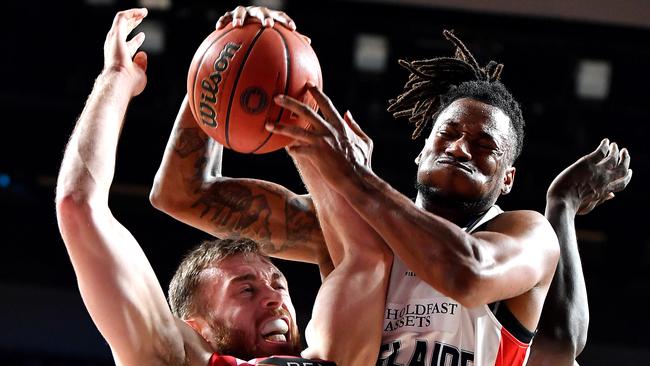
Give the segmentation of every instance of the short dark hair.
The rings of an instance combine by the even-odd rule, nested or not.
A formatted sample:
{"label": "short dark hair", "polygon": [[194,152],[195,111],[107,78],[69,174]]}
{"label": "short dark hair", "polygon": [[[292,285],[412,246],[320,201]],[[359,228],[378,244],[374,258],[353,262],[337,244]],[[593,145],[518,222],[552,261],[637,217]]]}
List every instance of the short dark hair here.
{"label": "short dark hair", "polygon": [[444,30],[442,35],[456,46],[455,56],[411,61],[399,60],[399,64],[405,68],[411,73],[402,93],[396,98],[389,101],[388,111],[393,113],[394,117],[408,117],[410,122],[415,123],[415,129],[411,138],[416,139],[428,124],[433,125],[439,113],[456,100],[464,98],[471,98],[499,108],[509,117],[515,138],[515,144],[512,156],[513,163],[520,154],[523,146],[525,123],[520,106],[506,86],[499,81],[504,65],[491,60],[485,67],[480,67],[474,57],[462,42],[450,31]]}
{"label": "short dark hair", "polygon": [[204,241],[187,253],[183,258],[170,282],[168,292],[168,300],[173,314],[181,319],[186,319],[195,314],[205,310],[200,305],[201,272],[213,264],[238,254],[251,255],[249,254],[257,255],[270,261],[267,256],[263,254],[258,244],[250,239],[237,238],[239,239],[217,239]]}

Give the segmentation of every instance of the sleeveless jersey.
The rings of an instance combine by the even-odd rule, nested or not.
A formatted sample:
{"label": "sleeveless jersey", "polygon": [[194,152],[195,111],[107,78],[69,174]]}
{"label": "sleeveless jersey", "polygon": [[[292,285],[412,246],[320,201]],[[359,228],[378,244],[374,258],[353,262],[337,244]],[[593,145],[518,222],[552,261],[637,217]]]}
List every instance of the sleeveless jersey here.
{"label": "sleeveless jersey", "polygon": [[274,356],[262,358],[258,358],[247,361],[241,360],[232,356],[220,355],[214,352],[209,361],[208,366],[337,366],[334,362],[319,360],[307,359],[291,356]]}
{"label": "sleeveless jersey", "polygon": [[[383,322],[383,336],[377,365],[468,366],[487,366],[524,365],[528,356],[531,338],[527,343],[519,340],[506,330],[486,304],[472,308],[466,308],[456,301],[442,294],[420,279],[408,269],[399,257],[395,255],[392,267]],[[503,212],[496,204],[473,223],[463,229],[469,233]],[[511,316],[515,323],[519,325],[515,318]]]}

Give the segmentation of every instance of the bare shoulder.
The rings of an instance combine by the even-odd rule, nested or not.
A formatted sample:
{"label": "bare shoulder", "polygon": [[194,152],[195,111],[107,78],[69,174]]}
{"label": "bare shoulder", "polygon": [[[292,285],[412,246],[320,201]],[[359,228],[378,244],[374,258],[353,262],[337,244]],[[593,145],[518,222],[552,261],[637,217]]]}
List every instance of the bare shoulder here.
{"label": "bare shoulder", "polygon": [[539,212],[532,210],[514,210],[507,211],[499,215],[487,223],[485,230],[500,233],[511,236],[520,240],[523,244],[535,244],[535,246],[542,246],[546,250],[559,253],[559,246],[557,237],[553,228],[545,216]]}
{"label": "bare shoulder", "polygon": [[486,226],[486,230],[491,230],[500,231],[504,229],[509,229],[520,228],[528,230],[534,230],[553,231],[552,227],[544,215],[539,212],[532,210],[512,210],[510,211],[505,211],[488,222]]}

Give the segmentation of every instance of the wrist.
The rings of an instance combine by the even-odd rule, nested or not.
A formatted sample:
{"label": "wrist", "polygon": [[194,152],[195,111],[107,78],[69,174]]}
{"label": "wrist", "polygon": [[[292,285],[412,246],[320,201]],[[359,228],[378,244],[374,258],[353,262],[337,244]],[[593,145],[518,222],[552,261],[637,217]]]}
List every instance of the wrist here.
{"label": "wrist", "polygon": [[561,210],[567,212],[570,216],[575,216],[579,208],[580,201],[576,199],[572,199],[569,197],[547,196],[547,203],[546,201],[547,210],[545,211],[554,210],[552,211]]}
{"label": "wrist", "polygon": [[128,91],[130,92],[125,94],[130,97],[133,93],[131,92],[136,89],[137,82],[125,67],[108,67],[103,69],[96,80],[96,84],[99,84],[123,91]]}

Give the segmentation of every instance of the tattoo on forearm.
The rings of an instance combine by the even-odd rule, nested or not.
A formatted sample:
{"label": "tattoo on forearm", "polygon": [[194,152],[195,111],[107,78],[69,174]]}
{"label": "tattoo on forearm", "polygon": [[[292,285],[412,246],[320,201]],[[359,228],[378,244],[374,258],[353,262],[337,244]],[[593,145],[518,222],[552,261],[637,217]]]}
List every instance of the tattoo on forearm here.
{"label": "tattoo on forearm", "polygon": [[207,217],[219,231],[230,230],[232,235],[249,237],[258,241],[262,244],[270,240],[271,234],[269,223],[269,218],[271,211],[266,197],[262,194],[254,195],[249,188],[234,182],[225,182],[214,186],[201,194],[198,200],[193,204],[191,208],[202,208],[200,217]]}
{"label": "tattoo on forearm", "polygon": [[193,178],[194,178],[194,182],[202,182],[205,170],[208,161],[208,157],[203,156],[196,160],[196,161],[194,165],[195,172]]}
{"label": "tattoo on forearm", "polygon": [[206,138],[199,129],[199,126],[194,128],[182,128],[178,134],[178,137],[174,146],[174,151],[182,158],[186,158],[191,154],[204,148],[206,144]]}
{"label": "tattoo on forearm", "polygon": [[320,225],[314,210],[310,210],[309,206],[300,198],[292,198],[287,201],[285,210],[286,218],[286,222],[287,242],[308,242],[311,236],[315,230],[319,230]]}

